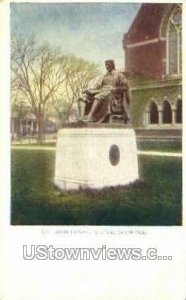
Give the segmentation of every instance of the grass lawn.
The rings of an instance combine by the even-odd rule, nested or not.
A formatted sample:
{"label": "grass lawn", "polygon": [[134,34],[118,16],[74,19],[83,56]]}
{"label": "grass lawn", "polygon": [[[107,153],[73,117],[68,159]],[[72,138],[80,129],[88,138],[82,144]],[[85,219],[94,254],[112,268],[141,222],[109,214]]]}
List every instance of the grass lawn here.
{"label": "grass lawn", "polygon": [[12,205],[11,209],[12,213],[12,225],[181,225],[182,195],[182,163],[180,158],[139,156],[140,176],[140,181],[132,185],[125,187],[108,188],[99,191],[91,190],[63,193],[53,186],[53,180],[55,157],[55,152],[38,150],[30,151],[18,149],[12,151]]}
{"label": "grass lawn", "polygon": [[178,152],[182,152],[182,141],[180,140],[174,141],[176,140],[164,141],[160,140],[152,141],[146,140],[148,141],[142,140],[137,140],[137,146],[138,150],[146,150],[151,151],[149,150],[155,151]]}

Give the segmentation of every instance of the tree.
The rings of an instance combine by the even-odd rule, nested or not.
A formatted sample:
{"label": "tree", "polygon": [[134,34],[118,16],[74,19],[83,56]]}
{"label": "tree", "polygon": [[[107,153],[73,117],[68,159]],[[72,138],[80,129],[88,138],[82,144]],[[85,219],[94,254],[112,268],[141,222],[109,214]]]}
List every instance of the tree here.
{"label": "tree", "polygon": [[63,66],[64,62],[64,58],[55,51],[51,49],[48,45],[37,46],[34,40],[14,39],[12,41],[11,66],[12,74],[12,90],[17,92],[17,93],[26,100],[30,107],[31,111],[35,116],[38,128],[38,142],[43,142],[44,122],[46,114],[50,108],[52,103],[52,99],[59,91],[65,79],[65,75]]}
{"label": "tree", "polygon": [[86,90],[91,82],[99,76],[101,75],[98,65],[89,62],[77,57],[73,56],[66,56],[63,61],[63,66],[65,75],[65,79],[61,88],[57,93],[53,94],[53,105],[57,113],[60,117],[62,121],[68,120],[72,107],[77,101],[80,97],[83,90]]}

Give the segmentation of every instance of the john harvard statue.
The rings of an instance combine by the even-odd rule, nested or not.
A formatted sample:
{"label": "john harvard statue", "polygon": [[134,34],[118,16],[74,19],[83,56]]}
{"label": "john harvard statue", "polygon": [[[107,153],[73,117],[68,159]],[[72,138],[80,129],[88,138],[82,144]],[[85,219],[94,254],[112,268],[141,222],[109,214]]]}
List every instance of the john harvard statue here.
{"label": "john harvard statue", "polygon": [[85,104],[85,107],[82,119],[80,119],[84,122],[94,122],[99,123],[104,122],[107,118],[109,116],[113,113],[122,112],[123,116],[123,120],[126,125],[131,122],[130,112],[131,92],[129,82],[125,76],[124,73],[115,69],[115,64],[113,60],[106,60],[105,65],[107,72],[103,77],[100,83],[95,85],[93,88],[83,91],[82,95],[79,100],[81,102],[82,100]]}

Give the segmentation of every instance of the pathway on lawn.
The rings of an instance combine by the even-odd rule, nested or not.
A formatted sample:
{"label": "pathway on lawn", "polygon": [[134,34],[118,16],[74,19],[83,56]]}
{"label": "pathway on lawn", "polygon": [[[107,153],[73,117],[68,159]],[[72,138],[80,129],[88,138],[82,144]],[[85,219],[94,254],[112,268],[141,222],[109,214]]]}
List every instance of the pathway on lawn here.
{"label": "pathway on lawn", "polygon": [[138,151],[138,153],[137,151],[138,155],[142,155],[155,156],[160,156],[175,157],[182,157],[182,153],[173,152],[169,152],[155,151]]}
{"label": "pathway on lawn", "polygon": [[[155,151],[151,151],[145,150],[147,151],[140,151],[140,150],[136,153],[138,153],[138,155],[158,156],[176,157],[182,157],[182,153],[175,152],[171,152]],[[43,146],[29,146],[31,145],[25,146],[13,146],[15,145],[11,146],[12,149],[23,150],[34,150],[51,151],[55,151],[56,149],[55,147]]]}
{"label": "pathway on lawn", "polygon": [[17,146],[13,145],[12,144],[11,149],[30,150],[42,150],[51,151],[55,151],[56,149],[55,147],[47,146],[37,146],[25,145]]}

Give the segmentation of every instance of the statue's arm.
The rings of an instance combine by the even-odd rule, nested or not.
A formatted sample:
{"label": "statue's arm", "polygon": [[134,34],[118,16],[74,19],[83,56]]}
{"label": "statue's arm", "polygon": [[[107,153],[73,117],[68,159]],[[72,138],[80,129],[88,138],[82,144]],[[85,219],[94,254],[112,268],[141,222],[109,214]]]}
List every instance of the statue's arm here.
{"label": "statue's arm", "polygon": [[95,79],[92,85],[91,83],[91,87],[90,85],[85,91],[84,89],[83,93],[89,95],[93,95],[100,91],[101,87],[102,87],[103,77],[104,76],[98,76],[100,77],[96,79],[96,82]]}

